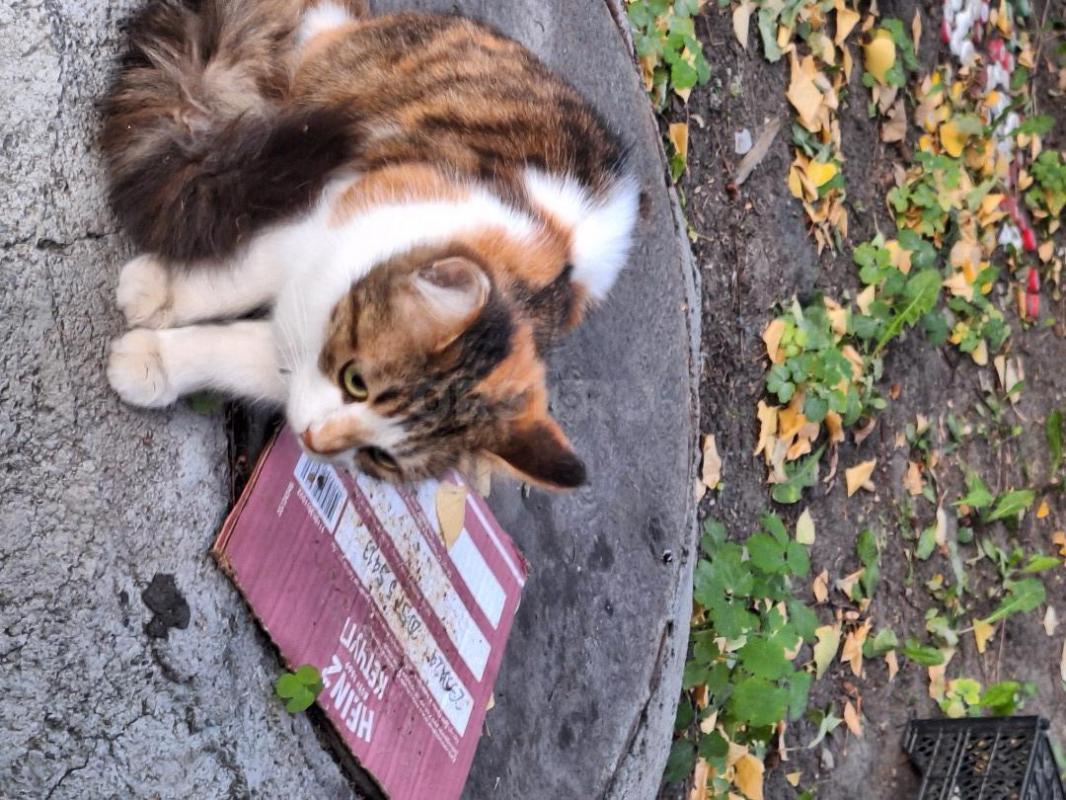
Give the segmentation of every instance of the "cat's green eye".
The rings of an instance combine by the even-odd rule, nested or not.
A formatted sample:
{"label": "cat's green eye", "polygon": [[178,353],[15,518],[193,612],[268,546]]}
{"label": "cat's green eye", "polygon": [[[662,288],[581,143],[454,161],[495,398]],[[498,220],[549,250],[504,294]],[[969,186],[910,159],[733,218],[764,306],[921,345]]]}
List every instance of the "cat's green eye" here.
{"label": "cat's green eye", "polygon": [[355,362],[349,362],[344,368],[341,374],[341,385],[345,392],[353,399],[360,402],[364,401],[368,398],[369,392],[366,384],[359,372]]}
{"label": "cat's green eye", "polygon": [[388,472],[399,472],[400,470],[398,463],[390,454],[378,447],[368,447],[363,451],[372,462],[379,468]]}

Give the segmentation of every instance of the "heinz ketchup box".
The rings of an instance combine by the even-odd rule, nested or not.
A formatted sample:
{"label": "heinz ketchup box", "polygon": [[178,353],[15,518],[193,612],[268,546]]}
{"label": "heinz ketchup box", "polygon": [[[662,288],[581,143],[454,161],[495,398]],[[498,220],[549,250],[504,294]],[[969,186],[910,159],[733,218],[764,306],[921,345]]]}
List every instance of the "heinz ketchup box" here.
{"label": "heinz ketchup box", "polygon": [[[458,800],[467,779],[527,572],[525,562],[477,492],[445,488],[462,505],[447,544],[437,517],[438,480],[399,486],[339,470],[305,456],[288,427],[271,442],[211,550],[223,570],[231,577],[290,668],[309,663],[319,668],[325,685],[316,702],[349,752],[388,800]],[[455,472],[443,481],[465,488],[464,480]]]}

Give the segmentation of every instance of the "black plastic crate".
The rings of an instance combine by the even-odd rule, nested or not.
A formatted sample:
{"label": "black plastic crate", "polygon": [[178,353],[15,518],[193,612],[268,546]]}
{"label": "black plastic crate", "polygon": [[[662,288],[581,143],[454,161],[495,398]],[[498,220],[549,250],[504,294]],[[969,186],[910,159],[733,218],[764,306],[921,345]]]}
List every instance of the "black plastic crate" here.
{"label": "black plastic crate", "polygon": [[913,765],[923,775],[918,800],[1066,800],[1052,749],[1047,734],[1048,722],[1039,716],[1024,717],[924,720],[912,720],[907,727],[902,745]]}

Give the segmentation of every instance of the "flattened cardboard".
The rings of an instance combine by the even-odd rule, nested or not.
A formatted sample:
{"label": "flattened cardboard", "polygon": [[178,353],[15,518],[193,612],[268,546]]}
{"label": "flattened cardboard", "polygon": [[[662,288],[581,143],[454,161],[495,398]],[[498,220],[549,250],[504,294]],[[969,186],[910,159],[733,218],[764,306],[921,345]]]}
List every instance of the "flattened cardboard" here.
{"label": "flattened cardboard", "polygon": [[[444,546],[435,511],[437,480],[401,487],[335,469],[305,457],[289,428],[283,429],[267,449],[211,551],[241,592],[290,667],[311,663],[320,669],[326,687],[316,701],[344,744],[390,800],[458,800],[467,779],[527,571],[524,560],[475,491],[468,490],[463,530],[450,549]],[[452,473],[445,480],[463,485],[462,476]]]}

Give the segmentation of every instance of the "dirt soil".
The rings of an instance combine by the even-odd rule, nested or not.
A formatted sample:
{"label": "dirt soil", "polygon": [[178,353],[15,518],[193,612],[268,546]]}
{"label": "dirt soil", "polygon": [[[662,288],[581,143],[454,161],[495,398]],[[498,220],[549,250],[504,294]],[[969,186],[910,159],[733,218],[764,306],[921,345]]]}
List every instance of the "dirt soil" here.
{"label": "dirt soil", "polygon": [[[710,84],[695,91],[686,109],[677,101],[665,117],[690,121],[689,169],[681,183],[690,222],[699,235],[693,249],[703,278],[702,431],[715,434],[724,462],[724,488],[703,500],[701,515],[722,518],[734,538],[742,539],[755,530],[760,513],[771,508],[764,465],[751,455],[757,442],[756,402],[761,396],[765,362],[761,334],[778,302],[819,293],[854,296],[858,279],[849,248],[883,230],[890,239],[895,231],[883,199],[893,184],[892,164],[911,155],[907,145],[883,145],[866,113],[867,93],[855,68],[841,118],[851,234],[845,253],[818,255],[800,204],[787,192],[786,175],[792,156],[787,60],[769,65],[754,44],[745,52],[734,38],[729,13],[709,4],[696,25],[714,74]],[[889,347],[881,393],[898,383],[899,395],[879,417],[874,433],[857,447],[850,437],[840,448],[838,478],[809,492],[799,505],[776,508],[790,525],[808,503],[817,526],[812,574],[828,568],[831,581],[859,568],[854,542],[861,529],[870,527],[883,537],[881,583],[870,610],[876,629],[891,626],[902,640],[911,635],[924,639],[924,613],[936,604],[923,585],[936,573],[951,574],[947,558],[935,553],[926,563],[911,560],[916,534],[932,522],[936,508],[919,498],[911,515],[902,481],[909,449],[896,447],[897,435],[921,413],[934,422],[935,439],[944,440],[943,418],[951,412],[977,426],[976,404],[983,396],[979,374],[995,379],[991,367],[982,370],[951,346],[933,347],[917,332]],[[766,796],[775,800],[797,795],[783,780],[784,771],[803,770],[802,787],[816,788],[819,800],[865,797],[915,798],[919,784],[900,747],[906,721],[940,714],[929,695],[927,671],[907,662],[891,683],[883,659],[867,660],[862,680],[838,663],[813,687],[811,707],[834,703],[839,716],[845,696],[861,694],[866,737],[857,740],[842,726],[816,751],[805,748],[816,732],[806,719],[789,727],[790,765],[767,776]],[[1016,408],[1005,416],[1005,424],[1022,426],[1016,438],[995,433],[972,436],[939,467],[937,475],[945,504],[962,495],[963,464],[979,470],[995,492],[1024,487],[1043,488],[1052,513],[1040,521],[1030,513],[1012,534],[1000,526],[988,531],[1003,545],[1016,541],[1028,552],[1051,552],[1050,533],[1066,528],[1066,501],[1047,485],[1049,465],[1043,422],[1051,410],[1066,404],[1066,306],[1044,294],[1041,310],[1058,324],[1023,331],[1003,277],[995,292],[1014,333],[1005,348],[1025,361],[1026,385]],[[1066,695],[1058,673],[1064,625],[1049,639],[1041,624],[1045,605],[1034,612],[1009,618],[983,656],[977,654],[969,633],[947,671],[949,678],[965,675],[987,683],[1009,679],[1035,682],[1037,691],[1024,710],[1051,718],[1054,739],[1066,744]],[[739,157],[734,154],[734,135],[746,127],[756,139],[767,121],[779,118],[784,124],[768,155],[739,191],[730,185]],[[996,604],[998,582],[987,561],[966,566],[973,588],[972,617],[985,616]],[[923,73],[944,56],[938,40],[942,3],[921,3],[925,33],[920,48]],[[843,468],[876,457],[875,491],[845,500]],[[1066,147],[1066,105],[1038,82],[1040,111],[1058,117],[1045,147]],[[1043,573],[1050,604],[1066,615],[1066,569]],[[915,0],[881,0],[881,16],[912,20]],[[669,787],[663,798],[682,797],[681,787]],[[966,561],[977,557],[974,545],[962,547]],[[823,624],[831,620],[830,607],[817,609]],[[1043,18],[1044,2],[1036,2],[1035,20]],[[807,587],[799,587],[807,601],[814,602]],[[836,591],[839,607],[852,607]]]}

